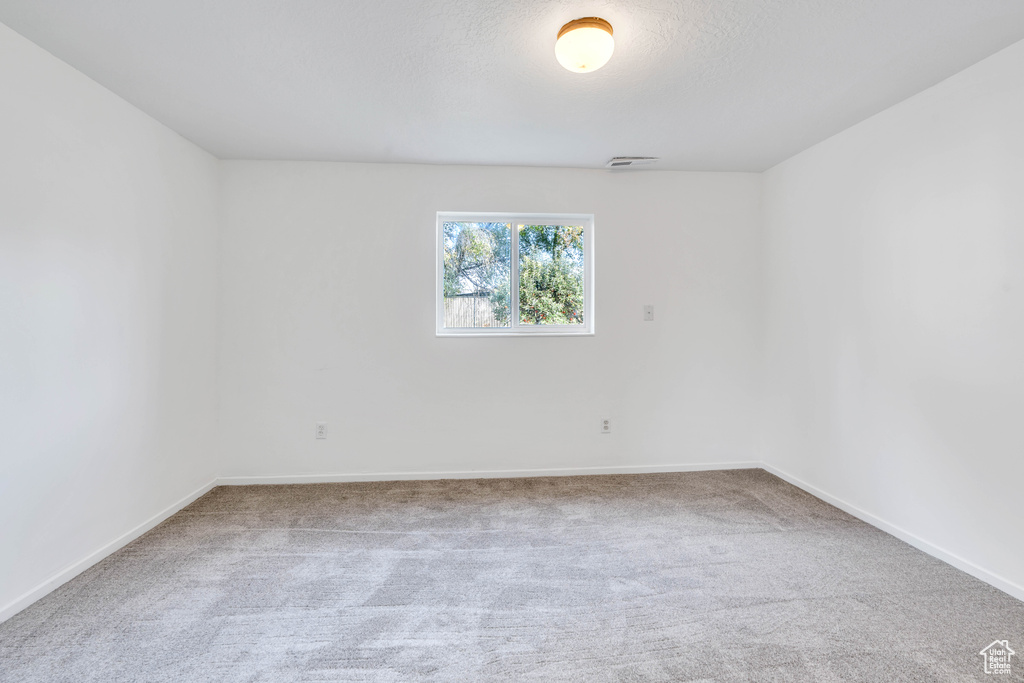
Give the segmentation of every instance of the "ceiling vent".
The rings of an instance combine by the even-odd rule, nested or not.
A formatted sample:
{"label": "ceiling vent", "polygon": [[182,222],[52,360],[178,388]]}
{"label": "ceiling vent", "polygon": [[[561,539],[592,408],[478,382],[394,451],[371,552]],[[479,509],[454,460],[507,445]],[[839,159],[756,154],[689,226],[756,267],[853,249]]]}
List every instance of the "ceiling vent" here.
{"label": "ceiling vent", "polygon": [[611,158],[605,165],[606,168],[624,168],[643,165],[650,165],[660,160],[656,157],[621,156]]}

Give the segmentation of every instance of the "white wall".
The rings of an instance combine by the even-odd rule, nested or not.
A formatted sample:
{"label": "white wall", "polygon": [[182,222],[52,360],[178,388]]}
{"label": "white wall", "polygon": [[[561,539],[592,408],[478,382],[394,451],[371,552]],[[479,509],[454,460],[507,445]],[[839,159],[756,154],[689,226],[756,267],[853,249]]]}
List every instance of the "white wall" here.
{"label": "white wall", "polygon": [[[284,162],[224,162],[224,223],[220,446],[223,476],[342,475],[668,466],[749,461],[754,443],[755,383],[760,341],[756,328],[760,178],[755,174],[714,174]],[[435,338],[435,214],[438,210],[595,213],[596,220],[596,336],[588,338]],[[314,422],[329,422],[329,439],[314,441]],[[656,322],[642,322],[644,303],[656,304]],[[599,418],[613,420],[613,434],[599,435]]]}
{"label": "white wall", "polygon": [[215,476],[217,225],[218,177],[215,159],[0,24],[0,377],[0,620],[84,566],[99,551],[208,482]]}
{"label": "white wall", "polygon": [[779,469],[903,531],[923,544],[962,558],[1003,587],[1024,598],[1024,556],[1018,534],[1024,527],[1024,122],[1024,43],[1018,43],[944,82],[790,159],[765,174],[766,369],[765,460]]}

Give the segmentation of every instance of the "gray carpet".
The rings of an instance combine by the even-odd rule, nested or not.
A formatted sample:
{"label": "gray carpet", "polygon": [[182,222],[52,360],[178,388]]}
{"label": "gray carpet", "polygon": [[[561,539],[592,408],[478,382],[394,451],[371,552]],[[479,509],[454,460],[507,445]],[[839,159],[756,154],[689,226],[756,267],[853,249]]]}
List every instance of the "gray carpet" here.
{"label": "gray carpet", "polygon": [[[921,681],[1024,680],[1024,604],[759,470],[674,474],[218,488],[144,536],[0,626],[0,681],[97,681]],[[1020,654],[1011,676],[985,676],[979,651],[995,639],[1007,639]]]}

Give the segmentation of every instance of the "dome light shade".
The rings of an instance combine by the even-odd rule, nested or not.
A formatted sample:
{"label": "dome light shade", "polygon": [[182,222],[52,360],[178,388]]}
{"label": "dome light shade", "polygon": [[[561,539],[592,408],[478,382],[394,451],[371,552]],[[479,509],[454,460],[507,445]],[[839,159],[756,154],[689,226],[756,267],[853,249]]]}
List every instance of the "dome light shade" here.
{"label": "dome light shade", "polygon": [[556,57],[561,65],[571,71],[579,73],[591,72],[600,68],[608,62],[614,50],[613,27],[605,20],[594,16],[571,21],[564,25],[558,33],[555,48]]}

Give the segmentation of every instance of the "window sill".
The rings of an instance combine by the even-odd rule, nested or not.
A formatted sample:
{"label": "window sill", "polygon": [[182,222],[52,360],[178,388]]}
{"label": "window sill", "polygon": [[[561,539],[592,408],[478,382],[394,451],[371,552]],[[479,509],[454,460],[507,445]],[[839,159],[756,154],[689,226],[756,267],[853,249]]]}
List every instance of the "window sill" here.
{"label": "window sill", "polygon": [[517,337],[521,338],[536,337],[579,337],[596,336],[594,331],[567,332],[550,331],[552,332],[435,332],[436,337],[450,338],[469,337],[477,338],[486,337]]}

